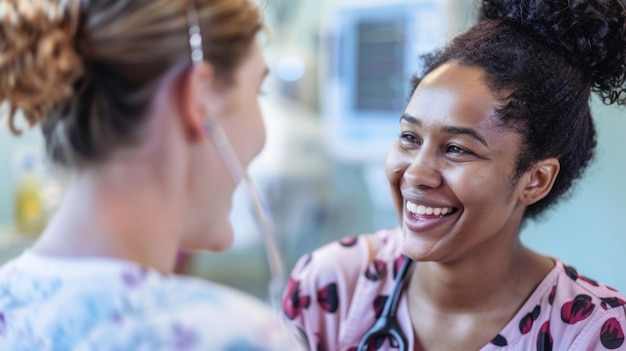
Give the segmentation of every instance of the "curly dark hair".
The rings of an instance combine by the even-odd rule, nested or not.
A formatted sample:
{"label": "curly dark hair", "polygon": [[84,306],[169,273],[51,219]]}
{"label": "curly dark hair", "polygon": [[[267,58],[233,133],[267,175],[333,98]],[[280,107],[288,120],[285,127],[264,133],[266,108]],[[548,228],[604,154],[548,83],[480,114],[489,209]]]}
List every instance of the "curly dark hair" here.
{"label": "curly dark hair", "polygon": [[550,193],[544,198],[526,209],[524,219],[535,218],[563,197],[582,174],[594,155],[596,143],[596,133],[589,106],[591,92],[597,92],[605,104],[626,104],[626,6],[622,0],[483,0],[481,4],[479,22],[465,33],[458,36],[442,51],[429,57],[422,75],[413,78],[413,91],[424,76],[445,62],[453,61],[463,65],[478,67],[486,72],[486,82],[489,87],[506,98],[496,112],[502,127],[512,129],[522,135],[522,144],[517,161],[515,180],[539,160],[555,156],[560,161],[560,171]]}

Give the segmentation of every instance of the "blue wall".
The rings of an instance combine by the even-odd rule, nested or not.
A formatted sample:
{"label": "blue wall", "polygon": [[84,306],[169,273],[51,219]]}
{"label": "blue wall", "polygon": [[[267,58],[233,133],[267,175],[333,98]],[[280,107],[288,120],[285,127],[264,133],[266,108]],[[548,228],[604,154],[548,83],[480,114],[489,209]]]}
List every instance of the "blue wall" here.
{"label": "blue wall", "polygon": [[612,286],[623,292],[626,292],[626,233],[623,228],[626,215],[626,108],[606,107],[597,100],[593,100],[592,109],[598,132],[598,144],[596,158],[585,176],[571,193],[571,197],[562,203],[542,221],[530,224],[522,233],[523,240],[530,246],[543,253],[555,256],[574,266],[583,274]]}

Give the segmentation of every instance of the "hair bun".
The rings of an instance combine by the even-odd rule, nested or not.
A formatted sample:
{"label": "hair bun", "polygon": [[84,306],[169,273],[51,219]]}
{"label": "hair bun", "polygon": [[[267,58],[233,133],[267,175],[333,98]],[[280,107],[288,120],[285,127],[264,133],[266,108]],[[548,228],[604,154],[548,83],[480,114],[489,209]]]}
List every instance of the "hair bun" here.
{"label": "hair bun", "polygon": [[79,18],[79,2],[71,0],[0,0],[0,100],[10,102],[9,126],[14,133],[19,133],[14,124],[15,110],[21,110],[31,127],[40,121],[53,109],[61,103],[66,102],[72,97],[74,84],[82,75],[84,70],[82,61],[77,53],[74,41]]}
{"label": "hair bun", "polygon": [[501,19],[514,24],[548,45],[561,51],[572,64],[582,68],[587,74],[594,91],[599,92],[606,103],[618,102],[622,104],[626,103],[626,96],[624,85],[626,78],[626,4],[621,0],[486,0],[482,0],[481,19]]}

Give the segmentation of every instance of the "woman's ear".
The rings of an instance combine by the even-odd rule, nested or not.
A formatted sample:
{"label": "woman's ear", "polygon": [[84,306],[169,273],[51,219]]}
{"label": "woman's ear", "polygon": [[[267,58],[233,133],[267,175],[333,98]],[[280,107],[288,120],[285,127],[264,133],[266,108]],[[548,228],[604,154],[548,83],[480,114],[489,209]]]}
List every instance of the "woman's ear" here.
{"label": "woman's ear", "polygon": [[210,87],[213,86],[215,76],[213,66],[209,63],[205,61],[200,64],[193,65],[183,76],[179,90],[180,114],[182,125],[188,137],[192,140],[198,140],[204,136],[203,125],[203,119],[210,113],[208,109],[210,97]]}
{"label": "woman's ear", "polygon": [[537,202],[545,197],[551,190],[558,174],[560,169],[560,164],[557,158],[549,158],[537,162],[525,175],[527,181],[520,197],[521,202],[527,206]]}

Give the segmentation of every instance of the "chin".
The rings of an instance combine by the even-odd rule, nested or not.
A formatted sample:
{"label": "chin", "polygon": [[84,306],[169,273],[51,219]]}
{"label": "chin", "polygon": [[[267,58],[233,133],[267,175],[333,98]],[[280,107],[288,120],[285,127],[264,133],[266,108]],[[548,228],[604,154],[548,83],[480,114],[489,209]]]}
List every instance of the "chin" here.
{"label": "chin", "polygon": [[403,234],[402,247],[402,251],[404,255],[415,261],[421,262],[438,261],[440,258],[436,249],[436,243],[429,242],[410,234],[409,234],[408,238],[404,232]]}
{"label": "chin", "polygon": [[234,239],[234,234],[233,229],[230,223],[226,224],[228,225],[223,226],[220,230],[216,231],[212,231],[212,233],[206,233],[209,240],[206,241],[207,244],[205,249],[214,252],[222,252],[228,250],[232,246]]}
{"label": "chin", "polygon": [[403,254],[410,258],[412,260],[418,262],[429,262],[436,261],[436,258],[431,255],[428,254],[423,252],[418,252],[413,248],[405,246],[404,245],[402,250]]}
{"label": "chin", "polygon": [[234,236],[231,229],[229,233],[223,233],[221,238],[218,240],[213,241],[207,248],[208,251],[215,252],[220,253],[218,252],[223,252],[229,249],[232,245],[234,240]]}
{"label": "chin", "polygon": [[187,239],[184,239],[181,248],[188,250],[198,251],[199,250],[219,253],[227,250],[232,246],[234,239],[234,234],[232,226],[229,221],[218,226],[210,225],[206,225],[199,229],[194,231],[192,235],[187,236]]}

